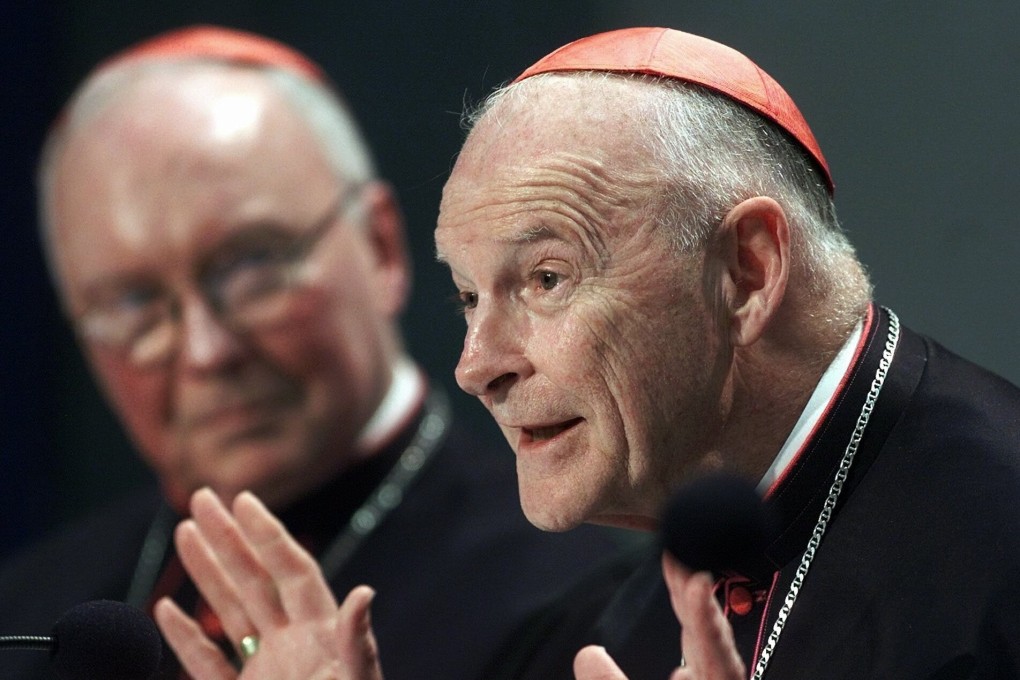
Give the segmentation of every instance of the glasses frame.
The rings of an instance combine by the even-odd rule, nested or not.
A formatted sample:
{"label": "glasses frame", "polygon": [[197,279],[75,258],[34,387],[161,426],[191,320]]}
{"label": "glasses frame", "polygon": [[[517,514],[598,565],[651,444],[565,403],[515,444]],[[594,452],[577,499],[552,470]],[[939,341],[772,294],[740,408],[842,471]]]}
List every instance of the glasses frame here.
{"label": "glasses frame", "polygon": [[[278,308],[265,310],[260,314],[243,314],[224,301],[218,277],[210,274],[208,264],[199,267],[195,285],[205,303],[219,321],[235,332],[250,332],[270,325],[284,316],[289,302],[288,295],[301,288],[303,279],[301,271],[307,264],[316,247],[336,224],[344,220],[363,191],[365,183],[352,182],[346,185],[318,218],[282,250],[277,262],[279,276],[275,286],[259,293],[267,301],[272,294],[282,295],[275,303]],[[99,304],[87,309],[73,321],[76,329],[85,340],[124,354],[137,366],[150,366],[168,361],[178,349],[183,309],[180,294],[166,288],[154,307],[152,319],[139,321],[144,328],[136,329],[137,324],[116,321],[114,313]]]}

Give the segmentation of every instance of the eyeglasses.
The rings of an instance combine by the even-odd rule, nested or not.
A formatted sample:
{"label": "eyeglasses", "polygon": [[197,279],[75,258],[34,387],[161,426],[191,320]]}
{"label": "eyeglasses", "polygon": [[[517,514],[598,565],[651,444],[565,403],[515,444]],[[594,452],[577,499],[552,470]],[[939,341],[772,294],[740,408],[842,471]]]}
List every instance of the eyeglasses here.
{"label": "eyeglasses", "polygon": [[[265,329],[286,321],[301,288],[307,285],[308,261],[316,246],[337,222],[341,221],[360,194],[363,185],[354,183],[347,186],[311,227],[296,237],[277,226],[257,226],[234,234],[197,269],[196,286],[211,310],[228,327],[241,332]],[[140,368],[168,361],[176,351],[180,333],[182,306],[180,297],[158,282],[111,285],[76,321],[77,330],[88,340],[121,352]]]}

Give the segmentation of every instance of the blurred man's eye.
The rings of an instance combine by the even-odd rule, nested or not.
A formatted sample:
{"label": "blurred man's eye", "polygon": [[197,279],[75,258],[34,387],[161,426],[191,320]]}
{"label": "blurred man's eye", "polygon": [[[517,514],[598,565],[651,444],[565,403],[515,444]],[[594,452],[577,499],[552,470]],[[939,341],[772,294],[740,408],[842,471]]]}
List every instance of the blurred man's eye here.
{"label": "blurred man's eye", "polygon": [[103,307],[108,310],[116,312],[129,312],[141,310],[158,302],[160,295],[157,290],[148,288],[140,288],[123,290],[112,296],[104,302]]}
{"label": "blurred man's eye", "polygon": [[132,343],[165,320],[166,298],[160,289],[153,287],[139,287],[122,289],[106,293],[80,321],[86,333],[101,341],[116,344]]}
{"label": "blurred man's eye", "polygon": [[218,269],[213,278],[223,297],[227,299],[243,299],[248,296],[258,294],[266,289],[279,284],[287,262],[286,252],[281,249],[262,248],[239,253]]}

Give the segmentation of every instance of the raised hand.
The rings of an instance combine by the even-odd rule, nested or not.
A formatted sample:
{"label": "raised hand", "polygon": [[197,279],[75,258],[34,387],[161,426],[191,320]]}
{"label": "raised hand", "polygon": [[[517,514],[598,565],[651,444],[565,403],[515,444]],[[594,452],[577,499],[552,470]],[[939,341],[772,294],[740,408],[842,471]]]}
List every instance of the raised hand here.
{"label": "raised hand", "polygon": [[[663,574],[670,594],[671,604],[682,626],[681,641],[686,665],[675,669],[669,680],[743,680],[747,677],[744,665],[737,651],[732,630],[713,594],[713,583],[708,572],[690,572],[668,554],[664,553],[662,561]],[[590,646],[581,650],[575,658],[574,671],[576,680],[628,680],[624,674],[604,649],[596,646]]]}
{"label": "raised hand", "polygon": [[339,608],[314,559],[290,536],[280,522],[249,492],[238,495],[230,512],[209,489],[197,491],[191,499],[192,519],[180,523],[174,536],[182,562],[207,602],[219,617],[227,635],[247,659],[239,672],[192,619],[167,597],[157,603],[154,613],[157,623],[187,672],[198,680],[382,680],[378,651],[370,623],[370,605],[375,592],[365,585],[353,589]]}

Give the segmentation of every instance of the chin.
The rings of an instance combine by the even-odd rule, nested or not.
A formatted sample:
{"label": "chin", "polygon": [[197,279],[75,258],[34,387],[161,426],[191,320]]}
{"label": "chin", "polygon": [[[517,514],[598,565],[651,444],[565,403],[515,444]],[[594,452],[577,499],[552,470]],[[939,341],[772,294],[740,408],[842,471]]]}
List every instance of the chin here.
{"label": "chin", "polygon": [[269,455],[257,455],[245,454],[219,460],[196,473],[192,486],[196,488],[209,487],[217,494],[224,503],[229,505],[237,495],[244,491],[250,491],[256,494],[263,502],[270,503],[276,500],[272,497],[289,484],[289,476],[286,468]]}
{"label": "chin", "polygon": [[586,521],[586,513],[562,503],[552,495],[536,494],[535,498],[531,499],[522,492],[521,497],[522,510],[530,523],[541,530],[551,532],[564,532],[575,528]]}

